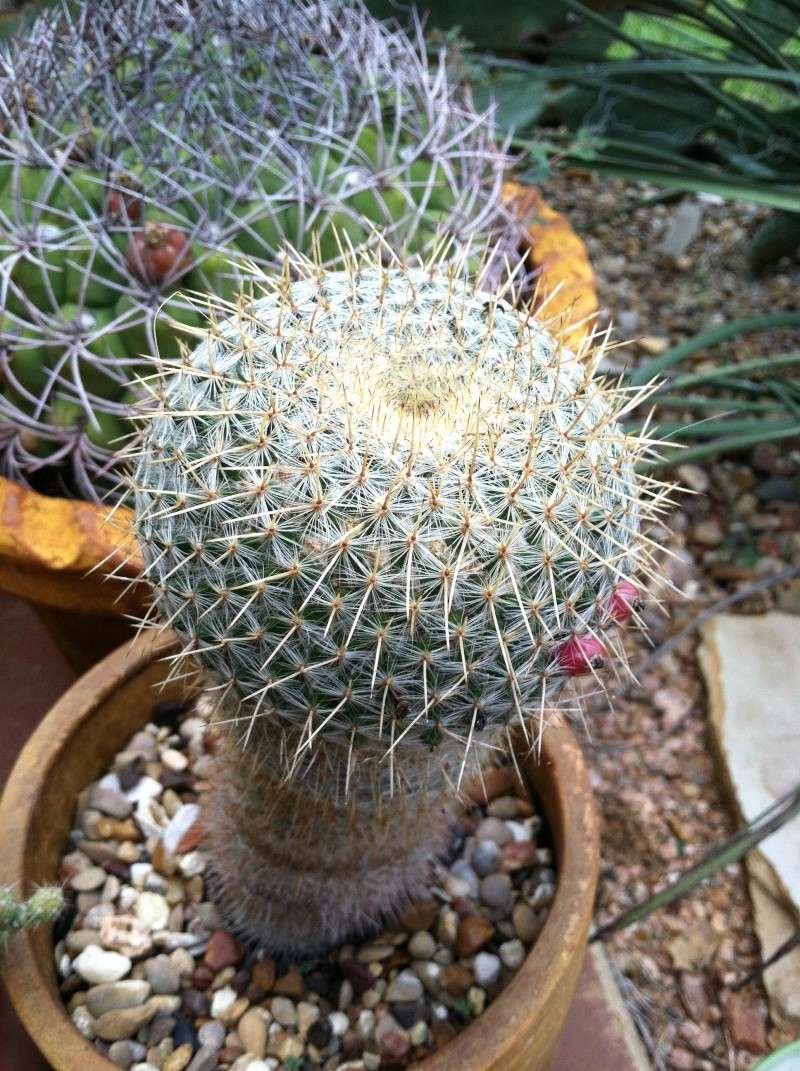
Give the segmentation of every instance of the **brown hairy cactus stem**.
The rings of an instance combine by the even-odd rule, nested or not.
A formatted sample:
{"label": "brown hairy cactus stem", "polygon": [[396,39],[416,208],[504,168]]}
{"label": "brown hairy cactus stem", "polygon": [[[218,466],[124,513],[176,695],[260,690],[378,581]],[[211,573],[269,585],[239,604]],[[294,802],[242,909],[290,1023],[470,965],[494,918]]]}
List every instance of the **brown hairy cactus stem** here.
{"label": "brown hairy cactus stem", "polygon": [[384,750],[359,755],[357,769],[352,767],[347,792],[348,750],[336,744],[322,744],[311,770],[286,778],[286,751],[293,746],[271,729],[243,747],[239,732],[224,732],[220,738],[206,807],[208,820],[204,844],[210,858],[212,892],[229,925],[244,938],[287,958],[314,954],[358,936],[378,932],[386,919],[401,914],[428,886],[432,861],[445,850],[451,834],[451,805],[426,754],[403,758],[406,785],[389,798],[385,794]]}

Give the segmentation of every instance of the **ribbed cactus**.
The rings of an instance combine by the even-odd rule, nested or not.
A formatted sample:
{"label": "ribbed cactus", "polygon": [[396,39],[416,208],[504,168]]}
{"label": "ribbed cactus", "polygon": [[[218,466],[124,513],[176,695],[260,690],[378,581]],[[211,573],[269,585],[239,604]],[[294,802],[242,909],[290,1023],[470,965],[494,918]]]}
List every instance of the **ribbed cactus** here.
{"label": "ribbed cactus", "polygon": [[145,355],[177,356],[179,331],[170,321],[197,326],[198,314],[175,294],[177,286],[231,295],[238,289],[236,264],[244,257],[274,268],[284,241],[329,263],[338,260],[340,241],[374,246],[378,227],[391,247],[411,257],[431,250],[441,226],[463,241],[492,237],[513,248],[520,234],[499,200],[507,158],[494,141],[491,116],[476,113],[465,90],[447,80],[444,56],[429,66],[424,43],[373,19],[359,0],[216,0],[201,4],[154,0],[121,5],[114,0],[91,0],[40,18],[29,37],[0,59],[0,471],[26,481],[45,469],[52,477],[45,486],[94,498],[110,482],[111,456],[128,430],[127,409],[134,397],[125,387]]}
{"label": "ribbed cactus", "polygon": [[446,827],[438,792],[446,779],[455,783],[480,744],[516,726],[533,741],[569,676],[599,670],[614,626],[634,612],[637,589],[629,578],[641,562],[640,519],[651,503],[633,475],[640,444],[624,434],[616,419],[625,398],[593,375],[594,357],[575,358],[531,315],[469,283],[458,267],[432,262],[423,270],[373,260],[330,273],[297,259],[255,299],[219,311],[204,341],[152,385],[155,406],[146,416],[133,479],[137,533],[155,595],[155,613],[178,632],[185,656],[197,657],[212,676],[211,694],[223,701],[224,739],[211,806],[210,845],[223,904],[242,929],[276,947],[324,944],[391,910],[421,883]]}
{"label": "ribbed cactus", "polygon": [[12,937],[24,930],[53,922],[64,906],[64,897],[60,888],[53,886],[46,886],[38,889],[26,900],[17,900],[9,888],[0,887],[0,952],[2,952]]}

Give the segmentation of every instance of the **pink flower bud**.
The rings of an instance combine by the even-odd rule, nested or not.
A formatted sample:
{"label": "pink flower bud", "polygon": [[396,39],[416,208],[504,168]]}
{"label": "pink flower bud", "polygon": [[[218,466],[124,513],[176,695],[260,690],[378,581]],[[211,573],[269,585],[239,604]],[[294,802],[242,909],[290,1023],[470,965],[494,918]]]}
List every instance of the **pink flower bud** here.
{"label": "pink flower bud", "polygon": [[620,583],[609,598],[607,606],[609,616],[617,623],[622,624],[626,622],[637,608],[640,601],[638,590],[634,584],[627,580]]}
{"label": "pink flower bud", "polygon": [[569,640],[561,644],[556,650],[556,657],[561,667],[571,676],[578,676],[603,667],[605,651],[601,642],[593,636],[587,634],[579,636],[574,636]]}

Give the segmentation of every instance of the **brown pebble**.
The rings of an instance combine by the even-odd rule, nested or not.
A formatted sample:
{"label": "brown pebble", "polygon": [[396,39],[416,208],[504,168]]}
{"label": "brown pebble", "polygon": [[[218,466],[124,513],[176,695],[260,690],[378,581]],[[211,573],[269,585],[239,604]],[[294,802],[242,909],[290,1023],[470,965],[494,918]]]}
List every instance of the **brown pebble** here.
{"label": "brown pebble", "polygon": [[205,828],[201,819],[197,819],[181,838],[176,850],[178,854],[184,854],[195,849],[199,845],[205,834]]}
{"label": "brown pebble", "polygon": [[455,997],[462,997],[474,983],[473,972],[462,963],[455,963],[444,968],[439,975],[439,981],[446,992]]}
{"label": "brown pebble", "polygon": [[102,864],[107,873],[112,874],[125,883],[130,883],[130,869],[129,865],[120,859],[109,859]]}
{"label": "brown pebble", "polygon": [[138,783],[144,771],[144,758],[140,755],[137,756],[120,769],[117,774],[121,789],[126,792],[135,787]]}
{"label": "brown pebble", "polygon": [[200,963],[194,971],[192,979],[194,987],[199,990],[205,990],[209,988],[215,977],[215,973],[207,964]]}
{"label": "brown pebble", "polygon": [[218,1052],[218,1064],[228,1064],[232,1063],[242,1054],[243,1050],[241,1047],[232,1045],[227,1045]]}
{"label": "brown pebble", "polygon": [[485,946],[494,934],[494,926],[487,920],[479,916],[470,916],[461,919],[458,929],[457,944],[457,952],[460,957],[465,957],[473,954]]}
{"label": "brown pebble", "polygon": [[262,1002],[268,995],[267,991],[253,983],[249,983],[246,987],[242,995],[244,995],[251,1005],[257,1005],[262,1003]]}
{"label": "brown pebble", "polygon": [[529,801],[515,796],[503,796],[492,801],[487,808],[487,815],[503,819],[515,819],[529,817],[534,813],[532,806]]}
{"label": "brown pebble", "polygon": [[477,904],[472,900],[467,897],[456,897],[452,902],[452,909],[461,917],[475,916],[480,914]]}
{"label": "brown pebble", "polygon": [[137,842],[142,839],[142,835],[138,827],[133,819],[117,820],[103,817],[97,823],[97,836],[103,840],[132,841]]}
{"label": "brown pebble", "polygon": [[108,861],[117,858],[117,850],[115,846],[110,845],[103,841],[87,841],[85,840],[78,843],[78,850],[82,852],[86,855],[94,862],[102,865]]}
{"label": "brown pebble", "polygon": [[264,959],[254,964],[251,973],[252,983],[269,994],[275,982],[276,972],[274,961],[270,959]]}
{"label": "brown pebble", "polygon": [[434,1019],[430,1025],[430,1030],[435,1049],[439,1050],[455,1038],[457,1032],[453,1024],[447,1020],[443,1021]]}
{"label": "brown pebble", "polygon": [[679,987],[682,1002],[688,1014],[693,1021],[699,1024],[705,1023],[708,1019],[709,1013],[709,1001],[704,978],[699,974],[685,972],[681,972]]}
{"label": "brown pebble", "polygon": [[512,841],[503,845],[500,866],[502,872],[508,873],[534,865],[536,858],[536,846],[532,841],[516,842]]}
{"label": "brown pebble", "polygon": [[364,1048],[364,1043],[362,1038],[354,1031],[347,1031],[342,1040],[342,1055],[345,1060],[353,1060],[357,1059],[362,1055]]}
{"label": "brown pebble", "polygon": [[372,987],[375,982],[375,977],[370,970],[368,966],[355,960],[350,959],[342,962],[340,966],[345,977],[349,980],[353,987],[355,994],[360,995]]}
{"label": "brown pebble", "polygon": [[212,934],[203,960],[214,972],[218,972],[226,967],[240,963],[244,955],[244,948],[234,936],[225,930],[217,930]]}
{"label": "brown pebble", "polygon": [[230,980],[229,984],[239,996],[243,995],[248,986],[250,979],[250,972],[245,969],[239,969]]}
{"label": "brown pebble", "polygon": [[96,1019],[93,1024],[95,1033],[98,1038],[107,1041],[121,1040],[132,1036],[142,1026],[149,1022],[155,1016],[156,1010],[149,1002],[144,1006],[110,1010]]}
{"label": "brown pebble", "polygon": [[394,968],[402,968],[410,963],[412,958],[406,948],[398,948],[387,960],[383,962],[384,971],[387,973]]}
{"label": "brown pebble", "polygon": [[191,1061],[193,1054],[193,1046],[189,1042],[180,1046],[167,1056],[166,1060],[162,1064],[162,1071],[183,1071]]}
{"label": "brown pebble", "polygon": [[297,967],[293,965],[284,975],[275,982],[273,989],[274,994],[282,995],[294,998],[300,998],[304,996],[306,991],[303,979]]}
{"label": "brown pebble", "polygon": [[399,927],[411,933],[430,929],[436,921],[439,909],[436,901],[432,900],[420,900],[414,903],[399,919]]}
{"label": "brown pebble", "polygon": [[183,991],[181,995],[183,1009],[186,1014],[195,1018],[206,1015],[209,1009],[209,1001],[205,994],[194,988],[190,988]]}
{"label": "brown pebble", "polygon": [[729,1030],[732,1044],[754,1054],[765,1052],[767,1047],[764,1015],[743,997],[736,993],[728,993],[723,1006],[724,1017]]}
{"label": "brown pebble", "polygon": [[[180,793],[188,792],[194,787],[197,779],[189,770],[177,771],[166,769],[160,775],[159,779],[164,787]],[[184,803],[189,801],[184,798]]]}
{"label": "brown pebble", "polygon": [[517,781],[516,774],[512,766],[489,766],[482,771],[482,776],[474,780],[466,791],[466,796],[471,802],[482,806],[501,796],[507,795],[513,791]]}
{"label": "brown pebble", "polygon": [[177,860],[172,856],[167,853],[164,847],[163,840],[159,840],[157,845],[152,854],[151,861],[154,868],[157,872],[163,876],[168,877],[175,875],[177,868]]}
{"label": "brown pebble", "polygon": [[398,1031],[391,1030],[384,1033],[380,1041],[381,1059],[381,1067],[406,1067],[410,1053],[410,1041],[406,1036]]}

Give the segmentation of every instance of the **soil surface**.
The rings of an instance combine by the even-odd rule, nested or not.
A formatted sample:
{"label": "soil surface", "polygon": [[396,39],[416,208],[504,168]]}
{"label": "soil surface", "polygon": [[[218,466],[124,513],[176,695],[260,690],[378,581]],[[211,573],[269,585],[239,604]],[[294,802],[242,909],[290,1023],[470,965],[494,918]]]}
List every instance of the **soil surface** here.
{"label": "soil surface", "polygon": [[[603,695],[587,699],[585,739],[602,814],[602,869],[596,921],[599,925],[664,887],[737,827],[710,750],[705,691],[696,658],[699,635],[691,626],[701,612],[735,595],[730,612],[759,613],[774,607],[800,613],[800,579],[795,575],[774,583],[768,580],[800,568],[800,442],[788,440],[700,465],[683,465],[662,474],[695,492],[676,494],[677,507],[654,537],[664,548],[663,569],[676,590],[659,593],[663,612],[651,601],[645,614],[650,637],[628,636],[630,662],[639,684],[617,686],[611,705]],[[614,321],[616,338],[626,344],[608,354],[613,366],[632,367],[702,330],[744,316],[800,307],[800,266],[786,261],[758,280],[747,274],[744,243],[765,213],[761,209],[686,196],[703,210],[698,226],[677,258],[661,246],[676,218],[678,203],[647,205],[654,188],[567,171],[554,177],[542,190],[549,203],[566,214],[586,242],[598,277],[602,327]],[[770,1021],[764,990],[758,980],[736,988],[761,961],[743,866],[732,864],[683,900],[606,939],[625,998],[656,1069],[745,1070],[792,1035]],[[720,361],[744,360],[800,350],[800,329],[784,329],[742,337],[696,355],[681,370],[696,370]],[[667,651],[659,646],[688,626],[688,634]],[[769,586],[749,594],[763,579]]]}

